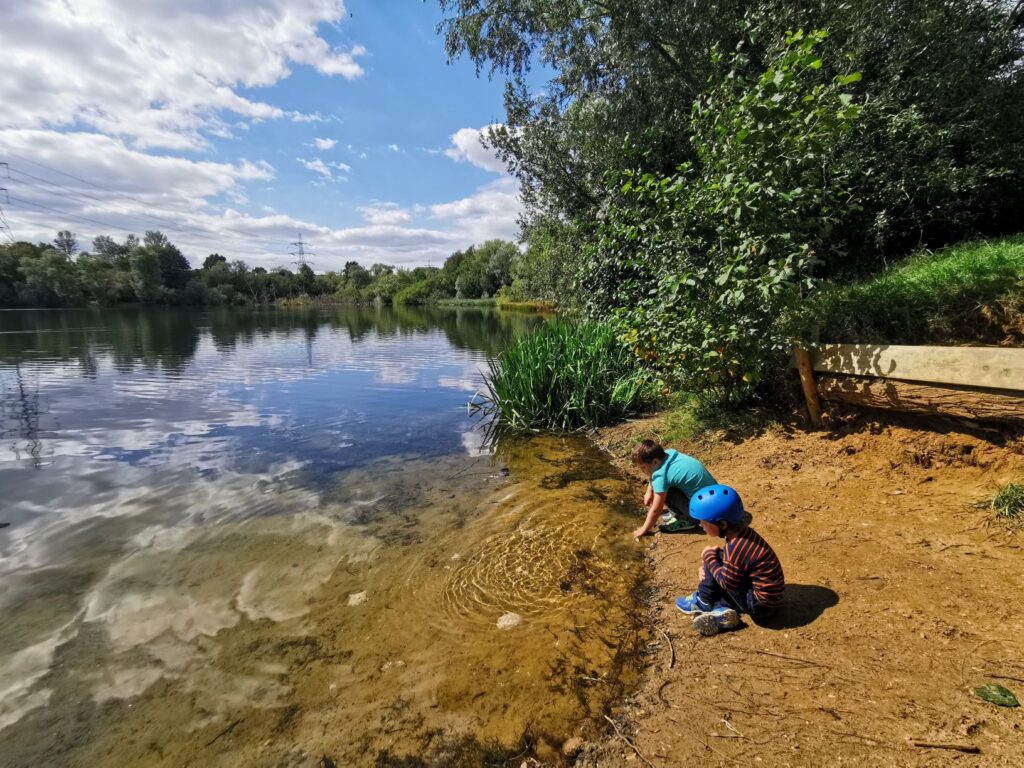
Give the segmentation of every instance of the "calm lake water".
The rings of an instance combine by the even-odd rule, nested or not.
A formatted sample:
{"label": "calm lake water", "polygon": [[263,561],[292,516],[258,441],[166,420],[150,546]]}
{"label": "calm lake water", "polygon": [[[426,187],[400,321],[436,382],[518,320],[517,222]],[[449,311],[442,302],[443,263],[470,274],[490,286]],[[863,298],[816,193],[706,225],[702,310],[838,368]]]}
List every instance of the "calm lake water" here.
{"label": "calm lake water", "polygon": [[641,575],[637,549],[627,535],[638,519],[635,495],[602,456],[583,440],[548,438],[487,444],[479,423],[466,409],[489,359],[538,318],[468,309],[433,310],[344,308],[304,312],[202,312],[194,310],[0,311],[0,726],[0,766],[315,766],[324,755],[340,765],[419,765],[410,755],[447,764],[475,764],[495,744],[518,751],[528,740],[549,751],[580,730],[630,681],[637,642],[634,592]]}

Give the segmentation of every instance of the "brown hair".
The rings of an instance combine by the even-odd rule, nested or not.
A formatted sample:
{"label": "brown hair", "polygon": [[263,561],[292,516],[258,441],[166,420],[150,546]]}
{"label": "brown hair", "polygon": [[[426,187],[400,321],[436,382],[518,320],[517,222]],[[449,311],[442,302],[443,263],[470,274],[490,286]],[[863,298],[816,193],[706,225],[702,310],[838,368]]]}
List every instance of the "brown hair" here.
{"label": "brown hair", "polygon": [[631,456],[631,460],[634,465],[648,465],[658,460],[663,460],[668,456],[662,446],[653,440],[647,439],[641,442],[634,450]]}

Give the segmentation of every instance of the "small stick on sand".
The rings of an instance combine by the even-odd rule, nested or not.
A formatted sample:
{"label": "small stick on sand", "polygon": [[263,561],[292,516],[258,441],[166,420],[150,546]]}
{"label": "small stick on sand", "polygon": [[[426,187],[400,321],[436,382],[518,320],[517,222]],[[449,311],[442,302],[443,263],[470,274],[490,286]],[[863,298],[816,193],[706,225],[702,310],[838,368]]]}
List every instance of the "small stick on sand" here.
{"label": "small stick on sand", "polygon": [[655,630],[661,634],[667,641],[670,651],[670,659],[669,668],[670,670],[674,668],[676,657],[673,644],[670,637],[663,630],[656,626],[655,625]]}
{"label": "small stick on sand", "polygon": [[239,719],[232,722],[209,741],[205,745],[210,746],[224,736],[232,732],[243,720]]}
{"label": "small stick on sand", "polygon": [[981,751],[979,747],[971,745],[963,745],[944,743],[932,743],[915,740],[910,741],[913,746],[921,748],[949,750],[972,754],[979,754]]}
{"label": "small stick on sand", "polygon": [[760,654],[787,660],[831,669],[831,665],[818,661],[777,653],[756,649],[738,648],[736,649]]}
{"label": "small stick on sand", "polygon": [[1005,675],[994,674],[990,674],[989,677],[996,679],[1008,680],[1018,682],[1024,683],[1024,678],[1017,677]]}
{"label": "small stick on sand", "polygon": [[629,739],[624,736],[614,721],[609,716],[605,715],[604,717],[612,726],[617,736],[634,751],[637,756],[650,768],[656,768]]}

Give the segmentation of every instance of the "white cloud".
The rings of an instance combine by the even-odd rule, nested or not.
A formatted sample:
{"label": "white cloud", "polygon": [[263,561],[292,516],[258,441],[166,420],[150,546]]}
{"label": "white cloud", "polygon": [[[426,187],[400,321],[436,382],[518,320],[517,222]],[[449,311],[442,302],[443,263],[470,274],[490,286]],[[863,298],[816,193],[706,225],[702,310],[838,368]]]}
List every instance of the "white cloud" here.
{"label": "white cloud", "polygon": [[104,133],[128,138],[136,148],[198,149],[206,146],[208,135],[231,136],[230,126],[221,115],[232,113],[248,120],[276,119],[319,120],[319,116],[286,113],[278,107],[242,95],[241,88],[269,87],[289,76],[293,65],[308,65],[323,74],[354,78],[363,73],[356,59],[366,51],[358,45],[348,50],[333,49],[318,33],[319,24],[337,23],[346,16],[342,0],[222,0],[200,3],[165,0],[131,3],[120,0],[38,0],[34,2],[4,3],[4,19],[0,29],[0,49],[4,50],[5,72],[0,81],[0,127],[86,126]]}
{"label": "white cloud", "polygon": [[411,218],[411,214],[393,202],[379,202],[358,209],[366,222],[372,225],[390,225],[403,224],[409,222]]}
{"label": "white cloud", "polygon": [[309,170],[319,174],[331,181],[334,177],[330,168],[321,159],[307,160],[300,158],[296,158],[299,163]]}
{"label": "white cloud", "polygon": [[513,240],[517,238],[519,228],[517,218],[522,209],[517,183],[513,178],[505,176],[482,187],[473,195],[451,202],[433,205],[430,209],[434,217],[451,222],[455,230],[474,244],[493,238]]}
{"label": "white cloud", "polygon": [[396,153],[400,151],[400,149],[398,145],[393,143],[388,145],[388,150]]}
{"label": "white cloud", "polygon": [[444,150],[444,154],[457,162],[467,162],[485,170],[497,173],[506,173],[506,165],[497,156],[495,150],[487,148],[483,143],[483,139],[490,130],[501,127],[498,123],[478,128],[462,128],[455,132],[451,137],[452,146]]}
{"label": "white cloud", "polygon": [[344,173],[347,173],[351,171],[351,166],[345,163],[341,162],[332,162],[328,164],[334,168]]}
{"label": "white cloud", "polygon": [[337,140],[326,138],[315,138],[314,143],[317,149],[326,151],[331,149],[337,145]]}
{"label": "white cloud", "polygon": [[[498,179],[457,200],[426,206],[417,204],[406,209],[394,203],[376,202],[360,210],[366,224],[338,229],[264,207],[248,213],[222,203],[242,194],[249,181],[260,194],[274,189],[264,183],[275,175],[273,167],[263,162],[216,163],[169,156],[156,156],[130,148],[122,139],[92,133],[45,130],[0,130],[0,145],[11,162],[11,178],[2,183],[9,191],[12,205],[3,207],[17,238],[32,241],[50,241],[58,229],[71,228],[85,248],[96,235],[107,234],[120,238],[149,229],[163,229],[195,265],[213,251],[232,259],[241,258],[253,266],[272,268],[289,264],[288,245],[300,230],[318,253],[313,263],[317,271],[338,270],[349,260],[411,266],[442,262],[451,252],[494,237],[513,239],[517,234],[516,215],[520,208],[515,181],[508,177]],[[102,191],[9,156],[14,153],[105,187]],[[65,189],[47,186],[22,175],[22,171],[60,183]],[[334,178],[339,172],[319,161]],[[317,161],[299,160],[312,169]],[[288,202],[274,202],[279,209]],[[49,211],[28,204],[56,209]]]}

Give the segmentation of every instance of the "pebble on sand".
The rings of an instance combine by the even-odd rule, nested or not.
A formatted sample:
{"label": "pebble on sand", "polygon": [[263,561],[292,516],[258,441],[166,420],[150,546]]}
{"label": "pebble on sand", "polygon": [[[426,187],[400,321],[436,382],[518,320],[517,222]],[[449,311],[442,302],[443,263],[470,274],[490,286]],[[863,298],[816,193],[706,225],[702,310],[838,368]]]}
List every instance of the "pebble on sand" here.
{"label": "pebble on sand", "polygon": [[510,612],[503,615],[497,620],[497,628],[504,630],[509,630],[514,628],[522,622],[522,617],[518,614]]}
{"label": "pebble on sand", "polygon": [[366,591],[355,593],[351,593],[348,598],[348,606],[357,606],[365,603],[367,599],[367,595]]}

